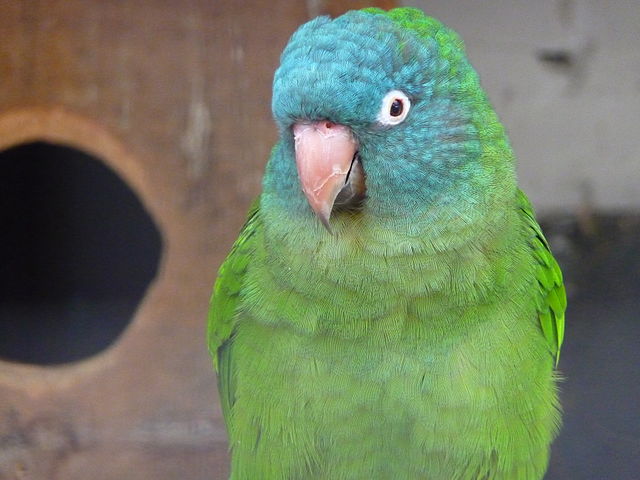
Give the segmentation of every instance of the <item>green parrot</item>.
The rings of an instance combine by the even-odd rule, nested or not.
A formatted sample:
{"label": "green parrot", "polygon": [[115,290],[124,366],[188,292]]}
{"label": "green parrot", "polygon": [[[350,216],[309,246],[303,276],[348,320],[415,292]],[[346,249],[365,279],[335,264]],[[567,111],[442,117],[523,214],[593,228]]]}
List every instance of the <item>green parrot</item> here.
{"label": "green parrot", "polygon": [[563,338],[566,300],[561,273],[524,194],[516,187],[514,157],[503,128],[489,102],[455,32],[416,9],[400,8],[386,12],[375,8],[349,12],[337,18],[319,17],[301,26],[287,44],[274,78],[272,109],[280,134],[266,167],[262,189],[234,246],[219,270],[208,319],[208,343],[218,375],[219,391],[231,452],[231,479],[327,479],[530,480],[542,478],[547,468],[550,446],[561,424],[555,370]]}

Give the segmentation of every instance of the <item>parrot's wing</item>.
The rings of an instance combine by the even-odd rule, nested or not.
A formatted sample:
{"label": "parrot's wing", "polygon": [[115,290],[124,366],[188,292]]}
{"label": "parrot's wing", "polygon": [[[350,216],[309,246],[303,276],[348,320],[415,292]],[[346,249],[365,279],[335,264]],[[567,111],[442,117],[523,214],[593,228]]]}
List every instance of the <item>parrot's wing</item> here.
{"label": "parrot's wing", "polygon": [[538,316],[542,331],[556,360],[557,365],[564,336],[566,300],[566,296],[561,271],[550,250],[549,245],[542,232],[535,218],[533,208],[524,193],[518,189],[518,204],[525,222],[530,231],[529,244],[533,250],[536,262],[536,276],[540,290],[537,299]]}
{"label": "parrot's wing", "polygon": [[207,336],[209,349],[214,361],[214,366],[218,373],[218,385],[222,406],[223,413],[226,419],[233,400],[233,377],[231,371],[231,362],[229,358],[229,341],[232,335],[241,291],[243,287],[245,274],[253,253],[255,234],[259,224],[259,196],[253,203],[249,211],[247,219],[229,254],[219,269],[218,275],[212,295],[208,318],[208,329]]}

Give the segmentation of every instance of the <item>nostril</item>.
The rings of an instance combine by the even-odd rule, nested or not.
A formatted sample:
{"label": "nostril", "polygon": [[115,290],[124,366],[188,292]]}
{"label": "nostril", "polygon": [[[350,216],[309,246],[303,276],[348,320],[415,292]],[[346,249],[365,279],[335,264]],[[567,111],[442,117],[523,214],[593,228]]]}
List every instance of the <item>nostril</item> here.
{"label": "nostril", "polygon": [[326,121],[324,125],[326,129],[330,129],[334,127],[335,125],[335,123],[328,121]]}

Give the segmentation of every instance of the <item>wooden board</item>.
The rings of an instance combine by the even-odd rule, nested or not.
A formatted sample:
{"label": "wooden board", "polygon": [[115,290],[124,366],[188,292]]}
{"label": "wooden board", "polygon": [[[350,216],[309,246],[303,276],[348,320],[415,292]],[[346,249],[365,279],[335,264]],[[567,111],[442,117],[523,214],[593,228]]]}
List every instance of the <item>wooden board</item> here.
{"label": "wooden board", "polygon": [[[113,346],[97,356],[73,364],[54,367],[32,366],[0,361],[0,479],[221,479],[227,476],[226,437],[217,401],[215,382],[205,344],[205,321],[210,291],[218,267],[240,228],[250,201],[257,194],[265,161],[277,134],[270,115],[271,80],[282,48],[297,26],[308,19],[311,2],[194,0],[187,2],[140,0],[125,2],[75,0],[3,2],[0,18],[0,150],[25,142],[41,140],[69,145],[97,156],[118,173],[140,197],[163,235],[164,248],[159,272],[129,327]],[[338,14],[338,2],[327,2],[327,11]]]}

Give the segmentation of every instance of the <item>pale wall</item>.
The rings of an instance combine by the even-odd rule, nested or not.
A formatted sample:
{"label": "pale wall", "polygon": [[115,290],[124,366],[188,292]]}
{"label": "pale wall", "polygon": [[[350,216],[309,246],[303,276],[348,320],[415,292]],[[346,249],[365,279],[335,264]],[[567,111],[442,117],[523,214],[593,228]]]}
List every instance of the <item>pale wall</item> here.
{"label": "pale wall", "polygon": [[[519,162],[520,183],[530,196],[539,210],[573,212],[586,201],[598,210],[613,211],[640,209],[640,2],[629,0],[596,1],[544,0],[532,1],[415,0],[401,2],[419,8],[449,25],[464,38],[471,61],[481,76],[482,82],[506,127]],[[541,51],[567,52],[571,59],[571,65],[559,65],[539,59]]]}

